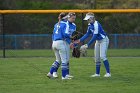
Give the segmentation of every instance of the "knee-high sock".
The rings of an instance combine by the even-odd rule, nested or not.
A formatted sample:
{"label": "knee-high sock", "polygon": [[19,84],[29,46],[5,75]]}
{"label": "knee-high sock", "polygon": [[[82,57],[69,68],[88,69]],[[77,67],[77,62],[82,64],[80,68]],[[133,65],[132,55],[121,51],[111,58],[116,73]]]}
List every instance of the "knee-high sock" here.
{"label": "knee-high sock", "polygon": [[100,74],[100,70],[101,62],[96,62],[96,74]]}
{"label": "knee-high sock", "polygon": [[68,68],[67,69],[67,75],[69,75],[69,63],[67,63]]}
{"label": "knee-high sock", "polygon": [[50,69],[50,73],[53,74],[53,72],[57,71],[58,68],[60,64],[56,61],[52,64],[52,65]]}
{"label": "knee-high sock", "polygon": [[50,73],[53,74],[53,73],[55,69],[56,68],[52,66],[50,69]]}
{"label": "knee-high sock", "polygon": [[108,60],[107,60],[103,61],[103,62],[106,69],[106,72],[109,73],[110,73],[110,68]]}
{"label": "knee-high sock", "polygon": [[67,73],[67,69],[63,69],[62,67],[62,77],[65,77]]}
{"label": "knee-high sock", "polygon": [[61,64],[62,72],[62,77],[65,77],[66,76],[68,72],[68,68],[67,63],[63,63]]}
{"label": "knee-high sock", "polygon": [[59,68],[60,64],[59,62],[55,61],[55,63],[57,66],[54,70],[54,72],[57,72],[58,68]]}

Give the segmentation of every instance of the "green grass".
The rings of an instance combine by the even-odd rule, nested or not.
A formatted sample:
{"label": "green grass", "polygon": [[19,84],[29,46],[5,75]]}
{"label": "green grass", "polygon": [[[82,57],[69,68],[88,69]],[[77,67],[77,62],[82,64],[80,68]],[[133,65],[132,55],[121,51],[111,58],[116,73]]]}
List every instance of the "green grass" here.
{"label": "green grass", "polygon": [[[128,54],[129,51],[117,50],[109,50],[109,54],[110,52],[113,56],[122,55],[127,55],[129,56],[128,57],[110,57],[108,58],[110,62],[112,78],[104,78],[103,76],[105,73],[105,69],[103,65],[103,63],[101,67],[101,77],[99,78],[90,78],[89,76],[95,72],[95,66],[93,58],[89,57],[83,57],[78,59],[74,58],[70,58],[70,73],[75,76],[72,80],[62,81],[61,78],[61,70],[60,68],[58,72],[59,74],[59,78],[57,79],[48,79],[45,74],[48,72],[50,67],[52,63],[55,59],[54,57],[48,57],[20,58],[0,58],[0,93],[139,93],[140,89],[140,73],[139,75],[140,64],[139,59],[140,61],[140,57],[129,57],[130,56],[133,56],[135,52]],[[118,54],[113,52],[116,51],[118,52]]]}
{"label": "green grass", "polygon": [[[42,50],[6,50],[6,57],[53,57],[54,55],[53,50],[48,49],[44,50],[46,49]],[[108,54],[109,57],[140,57],[140,49],[109,49],[107,54]],[[94,51],[95,50],[91,49],[86,50],[88,51],[88,56],[90,56],[90,57],[94,55]],[[0,51],[0,55],[1,57],[3,52],[1,49]]]}

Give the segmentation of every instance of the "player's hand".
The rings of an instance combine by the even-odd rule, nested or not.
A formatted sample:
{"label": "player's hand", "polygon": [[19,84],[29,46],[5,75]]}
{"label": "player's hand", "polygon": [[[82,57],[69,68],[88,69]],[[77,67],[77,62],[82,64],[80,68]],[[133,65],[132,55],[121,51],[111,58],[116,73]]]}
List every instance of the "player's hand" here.
{"label": "player's hand", "polygon": [[74,43],[70,43],[70,48],[73,49],[74,47]]}
{"label": "player's hand", "polygon": [[74,43],[76,44],[80,43],[80,39],[76,40],[72,43]]}
{"label": "player's hand", "polygon": [[89,45],[85,44],[81,46],[80,49],[84,49],[83,50],[88,48],[88,46]]}

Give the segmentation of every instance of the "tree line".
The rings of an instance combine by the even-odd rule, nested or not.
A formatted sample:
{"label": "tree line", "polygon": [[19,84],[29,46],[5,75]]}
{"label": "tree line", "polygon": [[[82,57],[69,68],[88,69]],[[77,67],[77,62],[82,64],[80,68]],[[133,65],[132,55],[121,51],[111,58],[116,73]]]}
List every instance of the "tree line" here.
{"label": "tree line", "polygon": [[[115,9],[120,8],[140,8],[139,6],[140,0],[73,0],[75,1],[71,0],[0,0],[0,7],[1,11],[3,9],[104,9],[113,8]],[[58,13],[54,14],[8,14],[4,15],[4,24],[5,30],[7,34],[50,34],[52,33],[54,24],[58,21],[57,20]],[[140,14],[138,13],[126,13],[120,14],[122,13],[117,14],[113,13],[109,14],[102,13],[100,14],[95,14],[96,19],[103,25],[104,30],[111,34],[116,33],[139,33],[140,31],[140,22],[139,24],[140,18]],[[85,21],[83,26],[82,24],[82,14],[78,13],[77,13],[77,17],[76,22],[77,26],[77,30],[82,31],[84,28],[84,34],[86,31],[87,24]]]}

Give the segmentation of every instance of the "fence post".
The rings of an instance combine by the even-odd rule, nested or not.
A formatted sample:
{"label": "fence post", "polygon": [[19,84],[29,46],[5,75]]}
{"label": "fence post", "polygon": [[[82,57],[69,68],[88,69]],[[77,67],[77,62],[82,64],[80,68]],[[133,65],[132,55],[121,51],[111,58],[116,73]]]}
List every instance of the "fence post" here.
{"label": "fence post", "polygon": [[82,18],[81,16],[82,24],[82,33],[84,33],[84,19],[83,21],[84,17],[84,14],[82,12]]}
{"label": "fence post", "polygon": [[[81,18],[82,22],[82,33],[84,33],[84,19],[83,21],[84,17],[84,14],[82,12],[82,20]],[[85,42],[81,43],[84,44],[84,43]]]}
{"label": "fence post", "polygon": [[17,49],[17,37],[18,36],[14,35],[14,49]]}
{"label": "fence post", "polygon": [[2,25],[2,29],[1,27],[2,33],[3,38],[2,36],[3,39],[3,58],[7,57],[5,55],[5,36],[4,23],[4,14],[2,14],[2,23],[1,21]]}

